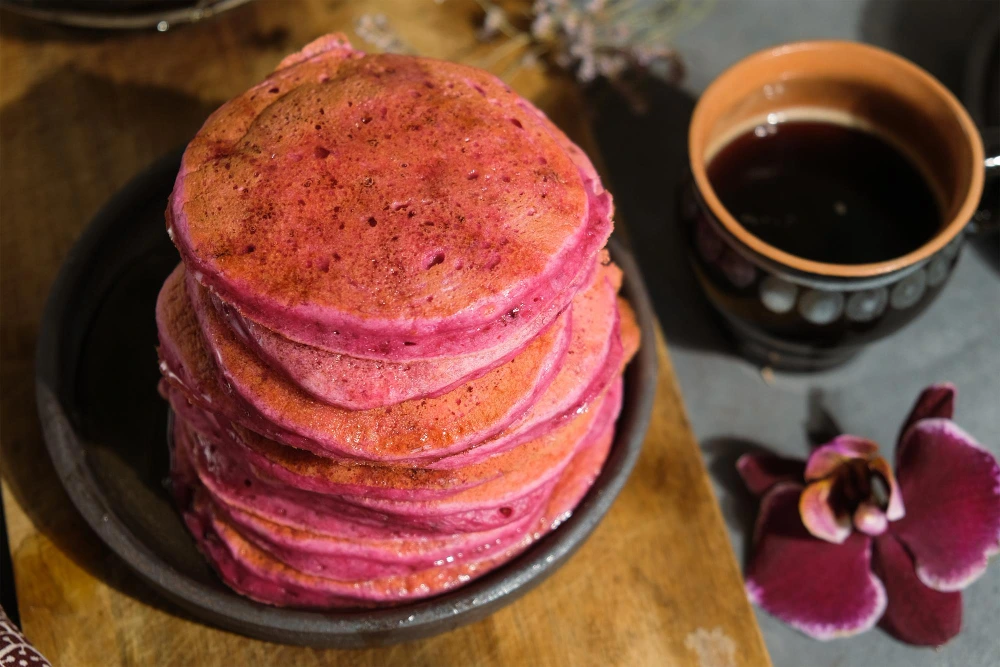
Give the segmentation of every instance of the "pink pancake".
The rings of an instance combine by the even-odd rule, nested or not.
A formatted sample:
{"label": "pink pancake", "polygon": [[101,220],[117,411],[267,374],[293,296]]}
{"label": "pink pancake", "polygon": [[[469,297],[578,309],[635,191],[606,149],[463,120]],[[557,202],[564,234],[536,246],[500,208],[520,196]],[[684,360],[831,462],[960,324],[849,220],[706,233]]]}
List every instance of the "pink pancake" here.
{"label": "pink pancake", "polygon": [[457,454],[429,463],[427,467],[438,469],[460,468],[475,464],[485,458],[547,434],[603,395],[620,372],[624,364],[622,343],[619,334],[619,321],[615,292],[620,273],[616,265],[608,264],[599,271],[590,287],[575,298],[573,304],[573,333],[569,349],[556,377],[546,390],[523,416],[494,438]]}
{"label": "pink pancake", "polygon": [[590,419],[581,418],[545,438],[529,442],[491,458],[461,469],[435,470],[394,466],[351,465],[346,462],[318,457],[307,452],[283,446],[237,426],[233,440],[241,446],[236,453],[264,475],[304,490],[337,495],[362,495],[367,498],[406,501],[430,501],[452,497],[501,478],[526,475],[543,476],[547,467],[572,448],[571,441],[583,435]]}
{"label": "pink pancake", "polygon": [[293,58],[267,80],[217,110],[187,148],[167,212],[168,227],[193,275],[246,317],[295,341],[354,356],[399,360],[467,354],[496,347],[521,327],[541,332],[554,302],[569,303],[572,282],[587,266],[610,233],[611,202],[581,152],[567,153],[562,135],[495,77],[474,68],[440,61],[387,54],[363,55],[333,37],[306,47],[310,55]]}
{"label": "pink pancake", "polygon": [[[429,468],[440,471],[455,470],[453,478],[443,477],[451,490],[480,483],[489,477],[490,471],[507,466],[506,460],[516,460],[508,453],[515,447],[548,434],[603,394],[620,371],[622,364],[622,350],[616,332],[618,323],[615,307],[616,300],[613,284],[617,268],[610,265],[603,268],[588,290],[579,294],[574,301],[574,326],[570,347],[554,381],[525,415],[493,440],[456,455],[425,464]],[[255,465],[264,469],[274,465],[293,470],[311,466],[317,471],[323,469],[322,459],[318,460],[304,452],[292,452],[266,440],[249,434],[243,444],[257,442]],[[352,493],[342,487],[342,478],[325,473],[322,479],[313,474],[301,475],[295,472],[290,479],[279,472],[271,472],[289,483],[322,492]],[[368,494],[377,498],[419,499],[416,494],[406,498],[399,498],[405,493],[382,493],[375,491]],[[407,484],[388,483],[384,486],[412,494],[415,480]],[[431,475],[430,470],[422,469],[420,475]],[[332,465],[324,469],[337,472],[338,468]]]}
{"label": "pink pancake", "polygon": [[535,513],[514,525],[476,533],[460,533],[448,538],[426,539],[418,542],[402,539],[384,542],[377,554],[356,555],[363,550],[370,551],[372,547],[351,541],[318,536],[273,524],[244,513],[224,511],[227,520],[240,532],[241,536],[279,561],[301,572],[341,580],[367,580],[414,573],[447,563],[477,562],[491,558],[493,554],[521,541],[529,530],[538,522],[541,512],[540,507]]}
{"label": "pink pancake", "polygon": [[[186,296],[182,269],[178,267],[164,285],[157,306],[161,359],[166,377],[183,388],[188,395],[206,409],[217,411],[231,420],[277,441],[315,452],[383,462],[410,463],[443,456],[467,448],[501,431],[522,413],[551,382],[569,343],[569,314],[564,314],[514,359],[478,379],[440,397],[406,402],[397,406],[363,411],[348,411],[314,401],[283,378],[271,372],[221,323],[212,307],[192,308]],[[221,360],[218,370],[205,348],[195,312],[209,331],[214,355]],[[232,395],[221,392],[217,379],[219,368],[224,372],[224,386],[232,388]]]}
{"label": "pink pancake", "polygon": [[518,448],[527,448],[525,455],[539,456],[537,450],[550,449],[544,453],[548,460],[535,469],[515,470],[481,485],[467,489],[455,495],[433,500],[398,501],[361,496],[339,496],[338,500],[351,506],[340,510],[356,514],[361,510],[396,525],[444,534],[488,530],[516,521],[535,511],[537,504],[547,497],[553,483],[574,452],[591,442],[609,427],[619,412],[621,391],[613,391],[594,413],[548,436]]}
{"label": "pink pancake", "polygon": [[[533,512],[538,500],[575,452],[608,428],[619,411],[621,388],[614,390],[598,409],[587,412],[545,437],[521,446],[482,465],[490,478],[479,484],[428,501],[416,496],[407,500],[386,500],[385,495],[398,497],[404,494],[379,492],[360,496],[338,493],[328,479],[338,474],[338,463],[308,456],[282,460],[280,450],[269,452],[274,461],[249,448],[244,449],[226,442],[226,437],[203,432],[204,438],[194,449],[201,481],[217,496],[223,497],[226,502],[276,522],[317,532],[341,535],[344,529],[340,521],[368,524],[376,530],[381,526],[410,534],[429,531],[443,534],[493,529],[514,522]],[[382,476],[387,487],[407,471],[373,468],[369,472],[371,486]],[[182,423],[188,410],[183,404],[172,401]],[[299,518],[290,524],[286,519],[290,514]],[[307,505],[305,513],[294,505]],[[412,470],[415,477],[424,471]],[[374,529],[365,529],[370,536]],[[328,515],[332,521],[323,523]]]}
{"label": "pink pancake", "polygon": [[586,418],[573,425],[567,424],[561,433],[537,443],[531,443],[462,469],[432,470],[409,467],[375,465],[351,460],[326,458],[280,444],[193,405],[181,393],[171,397],[171,404],[179,418],[190,425],[212,444],[217,468],[247,464],[255,471],[252,476],[286,484],[297,489],[329,495],[363,495],[370,498],[415,501],[445,498],[501,477],[525,473],[526,469],[540,475],[545,473],[546,467],[573,446],[568,440],[576,436],[590,419]]}
{"label": "pink pancake", "polygon": [[378,540],[399,537],[419,538],[432,536],[431,532],[416,526],[390,522],[388,517],[345,503],[335,496],[322,495],[301,490],[258,477],[251,467],[243,461],[229,457],[207,438],[179,419],[175,427],[175,443],[178,450],[186,452],[196,479],[219,504],[249,512],[283,525],[327,535],[366,540]]}
{"label": "pink pancake", "polygon": [[395,516],[419,517],[425,520],[439,516],[466,515],[471,512],[485,510],[485,518],[490,521],[495,512],[503,513],[530,491],[557,477],[576,451],[586,447],[613,425],[620,411],[622,398],[622,384],[620,378],[599,401],[576,417],[545,436],[512,450],[518,452],[523,449],[536,447],[551,450],[543,471],[522,468],[495,480],[465,490],[455,495],[431,501],[396,501],[365,497],[348,498],[350,502]]}
{"label": "pink pancake", "polygon": [[[242,468],[253,465],[245,474],[255,478],[289,481],[299,489],[334,495],[363,495],[393,499],[432,499],[452,495],[472,486],[483,483],[501,474],[496,467],[482,465],[470,470],[434,471],[396,466],[379,466],[348,459],[334,459],[319,457],[308,452],[276,443],[190,403],[183,393],[175,389],[169,400],[177,416],[211,444],[217,467]],[[303,471],[300,477],[292,476],[287,470]],[[202,425],[210,420],[216,423],[207,429]]]}
{"label": "pink pancake", "polygon": [[[193,444],[197,438],[181,424],[177,433],[179,447],[186,448],[186,456],[194,461],[194,469],[214,503],[248,540],[281,560],[303,571],[339,578],[372,578],[406,573],[430,567],[437,562],[459,562],[488,556],[490,551],[511,540],[517,540],[527,528],[537,522],[541,509],[516,521],[487,531],[443,536],[416,533],[408,534],[382,526],[370,526],[354,523],[341,517],[323,524],[324,529],[334,525],[337,529],[334,533],[309,531],[285,524],[283,515],[278,516],[279,521],[273,521],[246,508],[243,503],[234,505],[227,502],[227,498],[212,492],[218,477],[213,469],[217,457],[206,455],[200,444]],[[191,454],[192,446],[197,453]]]}
{"label": "pink pancake", "polygon": [[[248,597],[280,606],[310,607],[315,606],[330,608],[399,602],[427,597],[446,591],[483,574],[514,557],[530,544],[534,537],[530,533],[489,560],[436,566],[413,573],[368,580],[338,580],[303,573],[281,562],[243,537],[236,528],[213,508],[201,506],[196,502],[192,512],[206,529],[200,545],[207,554],[226,583]],[[254,583],[259,580],[269,584],[277,584],[277,590],[267,587],[279,595],[262,595]]]}
{"label": "pink pancake", "polygon": [[[461,356],[399,362],[361,358],[333,352],[295,342],[257,323],[242,317],[230,306],[213,297],[213,304],[231,328],[249,348],[270,366],[286,375],[288,379],[318,400],[347,409],[362,410],[393,405],[406,400],[438,396],[481,376],[511,359],[526,347],[537,333],[533,328],[514,328],[501,344],[484,351]],[[561,300],[549,306],[550,313],[541,315],[544,321],[553,321],[564,304]],[[594,269],[591,265],[571,286],[569,292],[578,290],[577,282],[589,281]]]}
{"label": "pink pancake", "polygon": [[611,433],[579,453],[567,467],[552,493],[534,532],[527,533],[521,540],[487,560],[437,565],[419,572],[361,581],[344,581],[303,573],[281,562],[243,537],[234,525],[216,512],[207,498],[199,490],[194,504],[185,514],[185,518],[199,545],[226,583],[239,593],[265,603],[303,608],[340,608],[359,607],[431,597],[481,576],[518,555],[533,542],[565,520],[596,478],[607,456],[612,440]]}
{"label": "pink pancake", "polygon": [[570,517],[573,511],[599,476],[614,442],[614,429],[612,428],[601,438],[577,454],[563,472],[559,482],[550,497],[541,519],[544,530],[553,530]]}
{"label": "pink pancake", "polygon": [[[487,560],[499,549],[524,537],[528,523],[554,528],[571,514],[572,510],[596,479],[607,456],[614,434],[613,424],[606,424],[599,437],[589,439],[560,471],[560,479],[548,501],[541,504],[536,512],[518,523],[515,531],[507,527],[486,532],[461,534],[446,540],[393,540],[377,546],[385,548],[373,558],[371,554],[373,544],[325,538],[302,531],[285,529],[265,521],[255,520],[245,513],[227,515],[241,535],[280,561],[300,572],[328,578],[368,578],[410,573],[447,563],[459,563]],[[357,551],[364,547],[365,557],[358,558]]]}
{"label": "pink pancake", "polygon": [[641,333],[635,313],[628,301],[620,297],[618,299],[618,306],[621,323],[620,329],[624,355],[623,362],[623,366],[631,361],[637,352],[640,344]]}

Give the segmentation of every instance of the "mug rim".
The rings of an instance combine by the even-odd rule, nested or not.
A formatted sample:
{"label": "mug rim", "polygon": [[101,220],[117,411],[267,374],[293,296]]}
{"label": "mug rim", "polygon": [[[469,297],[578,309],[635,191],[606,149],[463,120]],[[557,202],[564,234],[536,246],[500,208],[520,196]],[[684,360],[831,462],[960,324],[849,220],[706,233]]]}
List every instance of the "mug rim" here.
{"label": "mug rim", "polygon": [[[941,250],[961,232],[973,217],[981,195],[985,176],[983,167],[984,153],[978,129],[967,111],[953,94],[939,81],[924,69],[904,58],[881,48],[862,43],[843,40],[807,40],[781,44],[758,51],[734,63],[715,79],[703,93],[693,112],[688,135],[689,162],[693,177],[701,198],[728,233],[752,251],[775,262],[803,272],[841,278],[867,278],[888,274],[926,260]],[[789,253],[763,241],[738,222],[719,199],[708,178],[704,146],[695,146],[695,137],[704,136],[706,100],[724,94],[727,83],[747,68],[764,61],[807,50],[853,52],[894,65],[907,75],[920,79],[942,99],[953,113],[969,143],[973,162],[972,179],[964,199],[956,214],[926,243],[905,255],[874,263],[858,264],[838,264],[811,260]]]}

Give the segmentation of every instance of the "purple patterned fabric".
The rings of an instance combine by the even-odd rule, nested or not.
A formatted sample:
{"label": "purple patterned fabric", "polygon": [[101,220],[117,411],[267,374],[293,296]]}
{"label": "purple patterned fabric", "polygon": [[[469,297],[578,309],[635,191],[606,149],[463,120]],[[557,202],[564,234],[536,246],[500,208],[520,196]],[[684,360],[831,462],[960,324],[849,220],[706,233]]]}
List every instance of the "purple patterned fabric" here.
{"label": "purple patterned fabric", "polygon": [[0,606],[0,667],[52,667],[50,662],[35,649],[7,616]]}

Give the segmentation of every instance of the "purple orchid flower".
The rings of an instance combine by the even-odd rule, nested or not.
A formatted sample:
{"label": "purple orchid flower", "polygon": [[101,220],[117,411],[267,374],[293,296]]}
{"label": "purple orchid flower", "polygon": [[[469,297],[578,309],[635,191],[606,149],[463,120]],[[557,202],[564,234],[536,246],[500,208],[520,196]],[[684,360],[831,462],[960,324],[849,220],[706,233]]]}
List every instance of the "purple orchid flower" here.
{"label": "purple orchid flower", "polygon": [[816,449],[805,463],[770,455],[746,454],[736,464],[750,491],[763,497],[753,536],[753,554],[746,572],[746,586],[750,599],[767,612],[814,638],[825,640],[860,633],[878,624],[893,636],[909,644],[939,646],[952,638],[961,630],[961,592],[985,571],[989,557],[1000,551],[1000,467],[994,457],[952,421],[956,391],[951,384],[939,384],[924,390],[903,426],[896,447],[896,477],[873,441],[843,435]]}

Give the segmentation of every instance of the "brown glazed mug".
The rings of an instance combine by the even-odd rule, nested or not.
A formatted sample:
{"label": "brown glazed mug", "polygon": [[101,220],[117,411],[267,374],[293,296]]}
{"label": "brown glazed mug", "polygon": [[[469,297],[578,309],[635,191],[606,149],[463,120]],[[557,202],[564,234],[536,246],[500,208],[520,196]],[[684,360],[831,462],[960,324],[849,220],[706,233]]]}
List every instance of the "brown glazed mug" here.
{"label": "brown glazed mug", "polygon": [[[829,367],[846,360],[867,343],[886,336],[913,320],[939,293],[952,272],[963,241],[964,231],[977,209],[984,183],[984,153],[978,130],[963,107],[939,81],[909,61],[876,47],[841,41],[809,41],[778,46],[750,56],[728,69],[705,91],[694,111],[689,132],[690,178],[679,201],[694,270],[708,298],[738,342],[741,353],[760,363],[789,370],[811,370]],[[908,155],[923,174],[940,202],[943,223],[935,236],[910,254],[871,264],[831,264],[801,258],[769,245],[742,226],[720,201],[708,179],[707,164],[731,139],[775,118],[818,118],[840,114],[868,126]]]}

